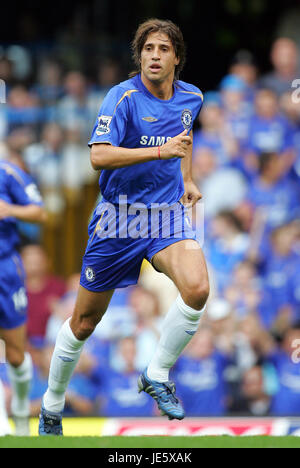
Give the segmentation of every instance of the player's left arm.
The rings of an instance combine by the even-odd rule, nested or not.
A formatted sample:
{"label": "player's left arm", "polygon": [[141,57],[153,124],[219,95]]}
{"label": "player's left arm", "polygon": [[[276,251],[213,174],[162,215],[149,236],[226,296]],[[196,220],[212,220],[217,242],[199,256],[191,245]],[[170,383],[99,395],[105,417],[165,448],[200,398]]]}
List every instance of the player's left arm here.
{"label": "player's left arm", "polygon": [[32,223],[42,223],[47,220],[47,216],[40,193],[36,185],[31,178],[31,177],[22,171],[18,171],[18,169],[9,168],[9,171],[7,179],[7,189],[11,196],[11,201],[4,200],[0,199],[0,221],[9,218],[14,218],[21,221]]}
{"label": "player's left arm", "polygon": [[17,219],[21,221],[33,223],[43,223],[47,220],[47,215],[45,210],[43,206],[41,206],[34,204],[29,204],[24,206],[22,205],[17,205],[9,203],[3,200],[0,200],[0,220],[8,218],[13,218]]}
{"label": "player's left arm", "polygon": [[[188,207],[193,207],[201,198],[202,200],[202,195],[198,188],[194,182],[192,176],[192,163],[193,143],[188,148],[188,153],[186,157],[182,159],[181,164],[181,169],[183,177],[184,184],[184,188],[185,192],[181,200],[184,205]],[[193,139],[193,134],[191,130],[190,135]]]}

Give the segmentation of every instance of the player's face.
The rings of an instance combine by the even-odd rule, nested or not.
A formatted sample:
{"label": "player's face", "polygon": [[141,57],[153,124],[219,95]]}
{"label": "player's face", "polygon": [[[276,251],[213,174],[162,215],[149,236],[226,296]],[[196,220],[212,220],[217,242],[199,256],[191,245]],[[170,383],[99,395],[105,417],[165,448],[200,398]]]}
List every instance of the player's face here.
{"label": "player's face", "polygon": [[153,32],[155,33],[150,33],[145,43],[141,53],[141,69],[143,74],[152,82],[163,82],[171,76],[173,81],[175,66],[179,64],[179,60],[175,54],[174,48],[172,43],[166,34],[161,32]]}

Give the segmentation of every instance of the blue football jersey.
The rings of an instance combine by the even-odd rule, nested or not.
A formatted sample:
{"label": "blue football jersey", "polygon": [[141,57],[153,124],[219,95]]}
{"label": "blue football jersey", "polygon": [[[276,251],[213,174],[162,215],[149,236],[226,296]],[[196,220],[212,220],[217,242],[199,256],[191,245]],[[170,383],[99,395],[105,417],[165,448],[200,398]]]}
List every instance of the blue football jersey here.
{"label": "blue football jersey", "polygon": [[[18,167],[6,161],[0,161],[0,199],[8,203],[18,205],[24,205],[35,204],[40,206],[43,204],[41,196],[36,185],[31,176],[23,171]],[[8,218],[0,220],[0,257],[7,256],[13,251],[14,251],[19,242],[19,238],[17,228],[17,222],[15,218]]]}
{"label": "blue football jersey", "polygon": [[[176,81],[173,88],[174,92],[171,100],[162,100],[152,95],[142,82],[140,73],[133,78],[121,83],[110,90],[106,96],[98,114],[89,145],[96,143],[107,143],[115,146],[127,148],[140,148],[161,146],[169,140],[185,130],[191,131],[201,109],[203,101],[203,95],[197,87],[182,81]],[[167,160],[156,160],[112,170],[102,170],[100,177],[100,188],[104,200],[114,204],[118,204],[120,195],[126,195],[128,205],[137,202],[142,203],[149,207],[153,203],[176,203],[182,196],[184,192],[184,186],[181,171],[181,157]]]}

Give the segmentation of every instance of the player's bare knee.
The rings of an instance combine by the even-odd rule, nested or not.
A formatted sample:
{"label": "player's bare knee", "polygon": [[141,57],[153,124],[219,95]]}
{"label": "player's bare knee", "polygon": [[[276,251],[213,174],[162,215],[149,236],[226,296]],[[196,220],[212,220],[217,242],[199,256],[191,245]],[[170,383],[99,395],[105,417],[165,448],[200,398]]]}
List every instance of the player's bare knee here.
{"label": "player's bare knee", "polygon": [[94,332],[95,328],[94,324],[92,323],[88,320],[85,319],[81,321],[80,322],[75,328],[75,330],[73,330],[73,332],[75,336],[78,340],[85,340]]}
{"label": "player's bare knee", "polygon": [[196,310],[202,310],[204,307],[208,299],[210,291],[208,280],[199,284],[197,284],[188,288],[182,293],[182,297],[185,303],[190,307]]}
{"label": "player's bare knee", "polygon": [[24,353],[16,348],[15,347],[7,346],[6,349],[6,359],[7,361],[12,367],[17,368],[21,366],[21,365],[24,361]]}
{"label": "player's bare knee", "polygon": [[75,336],[78,340],[84,340],[88,338],[94,331],[99,321],[90,316],[81,316],[76,319],[71,321],[71,328]]}

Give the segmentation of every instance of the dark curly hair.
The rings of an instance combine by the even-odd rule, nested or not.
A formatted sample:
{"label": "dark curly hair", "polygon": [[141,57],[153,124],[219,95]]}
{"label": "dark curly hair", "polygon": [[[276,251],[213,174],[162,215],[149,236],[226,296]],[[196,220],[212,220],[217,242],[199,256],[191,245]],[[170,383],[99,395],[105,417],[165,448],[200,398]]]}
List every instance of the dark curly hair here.
{"label": "dark curly hair", "polygon": [[175,73],[174,77],[177,81],[185,63],[186,53],[185,43],[184,42],[182,33],[178,26],[169,20],[162,20],[153,18],[141,23],[135,34],[134,40],[132,42],[133,59],[137,69],[128,75],[132,77],[138,74],[141,70],[140,59],[142,50],[149,34],[156,32],[162,32],[168,36],[174,48],[176,57],[179,58],[179,64],[175,68]]}

